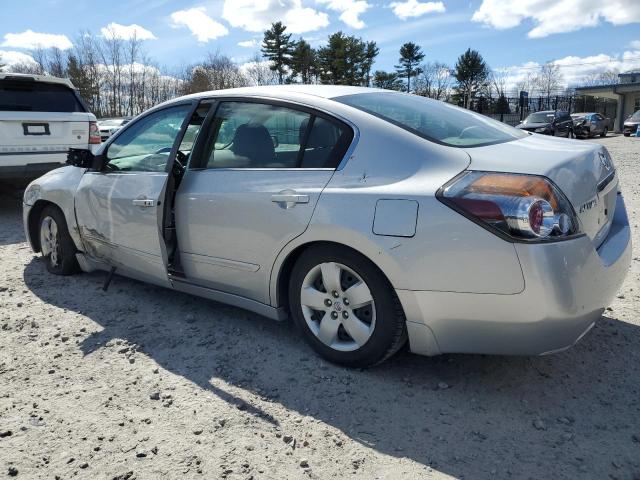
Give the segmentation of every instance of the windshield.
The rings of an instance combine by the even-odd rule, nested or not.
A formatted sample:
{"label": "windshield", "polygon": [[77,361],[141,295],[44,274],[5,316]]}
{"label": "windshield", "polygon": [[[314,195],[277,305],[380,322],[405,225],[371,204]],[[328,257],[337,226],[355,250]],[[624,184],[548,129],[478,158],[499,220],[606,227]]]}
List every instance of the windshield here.
{"label": "windshield", "polygon": [[539,112],[537,113],[533,113],[528,116],[524,121],[525,124],[532,123],[551,123],[554,118],[554,112],[544,113]]}
{"label": "windshield", "polygon": [[638,110],[632,115],[630,119],[634,121],[640,121],[640,110]]}
{"label": "windshield", "polygon": [[525,137],[526,133],[486,117],[446,103],[415,95],[387,92],[376,92],[343,96],[333,99],[371,114],[433,142],[456,147],[476,147],[506,142]]}

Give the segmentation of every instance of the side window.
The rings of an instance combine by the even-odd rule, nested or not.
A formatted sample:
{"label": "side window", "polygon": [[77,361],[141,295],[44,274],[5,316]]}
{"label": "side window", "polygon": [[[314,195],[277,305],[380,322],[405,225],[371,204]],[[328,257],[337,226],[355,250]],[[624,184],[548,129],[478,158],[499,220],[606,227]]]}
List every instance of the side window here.
{"label": "side window", "polygon": [[181,105],[167,108],[149,115],[130,125],[126,129],[108,148],[106,169],[113,171],[164,172],[166,168],[171,150],[184,122],[185,118],[191,109],[191,105]]}
{"label": "side window", "polygon": [[222,102],[218,108],[213,124],[213,141],[209,146],[207,168],[295,168],[299,163],[303,135],[307,131],[301,127],[311,119],[310,114],[283,107],[260,103]]}
{"label": "side window", "polygon": [[286,107],[251,102],[224,102],[219,105],[213,124],[212,135],[205,150],[206,168],[335,168],[343,157],[352,139],[351,129],[337,121],[331,121],[313,114]]}
{"label": "side window", "polygon": [[197,139],[198,134],[211,107],[211,103],[201,103],[191,116],[178,150],[187,157],[189,157]]}
{"label": "side window", "polygon": [[345,154],[351,140],[351,134],[348,127],[339,125],[340,124],[315,116],[313,120],[312,126],[305,143],[305,149],[302,160],[301,168],[336,168]]}

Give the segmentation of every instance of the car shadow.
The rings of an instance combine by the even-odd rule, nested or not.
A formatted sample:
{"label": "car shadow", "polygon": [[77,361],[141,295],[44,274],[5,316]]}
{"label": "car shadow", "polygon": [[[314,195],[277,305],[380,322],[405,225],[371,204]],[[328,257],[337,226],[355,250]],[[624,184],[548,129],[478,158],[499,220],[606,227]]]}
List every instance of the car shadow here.
{"label": "car shadow", "polygon": [[[101,290],[104,274],[96,273],[67,277],[49,276],[41,262],[34,258],[25,268],[24,279],[29,289],[46,303],[83,314],[103,328],[78,344],[86,356],[117,340],[127,341],[167,370],[181,376],[243,410],[275,425],[279,421],[264,411],[270,401],[337,428],[348,437],[384,455],[411,460],[453,476],[478,479],[507,478],[632,478],[640,472],[640,328],[607,315],[579,345],[564,353],[546,357],[502,357],[471,355],[446,355],[430,358],[403,352],[379,367],[366,370],[349,370],[328,363],[315,356],[288,322],[274,322],[249,312],[116,276],[108,293]],[[222,386],[231,386],[235,392],[249,392],[262,400],[251,404]]]}
{"label": "car shadow", "polygon": [[25,241],[21,223],[22,219],[21,209],[22,209],[22,190],[21,185],[19,186],[7,183],[0,183],[0,245],[7,245],[20,243]]}

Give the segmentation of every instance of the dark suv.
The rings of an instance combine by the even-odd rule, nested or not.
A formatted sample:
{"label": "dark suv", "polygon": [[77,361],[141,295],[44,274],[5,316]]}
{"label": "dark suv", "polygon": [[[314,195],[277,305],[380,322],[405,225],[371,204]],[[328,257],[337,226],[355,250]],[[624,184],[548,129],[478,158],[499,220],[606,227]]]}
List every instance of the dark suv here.
{"label": "dark suv", "polygon": [[558,136],[563,136],[569,138],[573,138],[573,121],[568,112],[560,111],[538,111],[530,114],[523,122],[515,127],[521,129],[533,132],[547,135]]}

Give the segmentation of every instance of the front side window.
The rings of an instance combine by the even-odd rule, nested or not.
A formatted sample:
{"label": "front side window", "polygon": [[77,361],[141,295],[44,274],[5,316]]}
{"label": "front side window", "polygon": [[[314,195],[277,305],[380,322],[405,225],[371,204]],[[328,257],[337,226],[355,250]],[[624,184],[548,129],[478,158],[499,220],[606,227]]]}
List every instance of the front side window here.
{"label": "front side window", "polygon": [[129,126],[108,146],[106,170],[111,171],[164,172],[169,160],[169,156],[184,121],[192,107],[187,104],[167,108],[144,117]]}
{"label": "front side window", "polygon": [[337,122],[331,121],[308,112],[281,106],[254,102],[222,102],[219,106],[214,119],[209,143],[205,149],[206,168],[335,168],[344,154],[352,137],[351,129]]}
{"label": "front side window", "polygon": [[452,105],[415,95],[398,93],[379,92],[350,95],[333,99],[371,114],[433,142],[456,147],[475,147],[506,142],[525,137],[527,133],[486,117]]}

